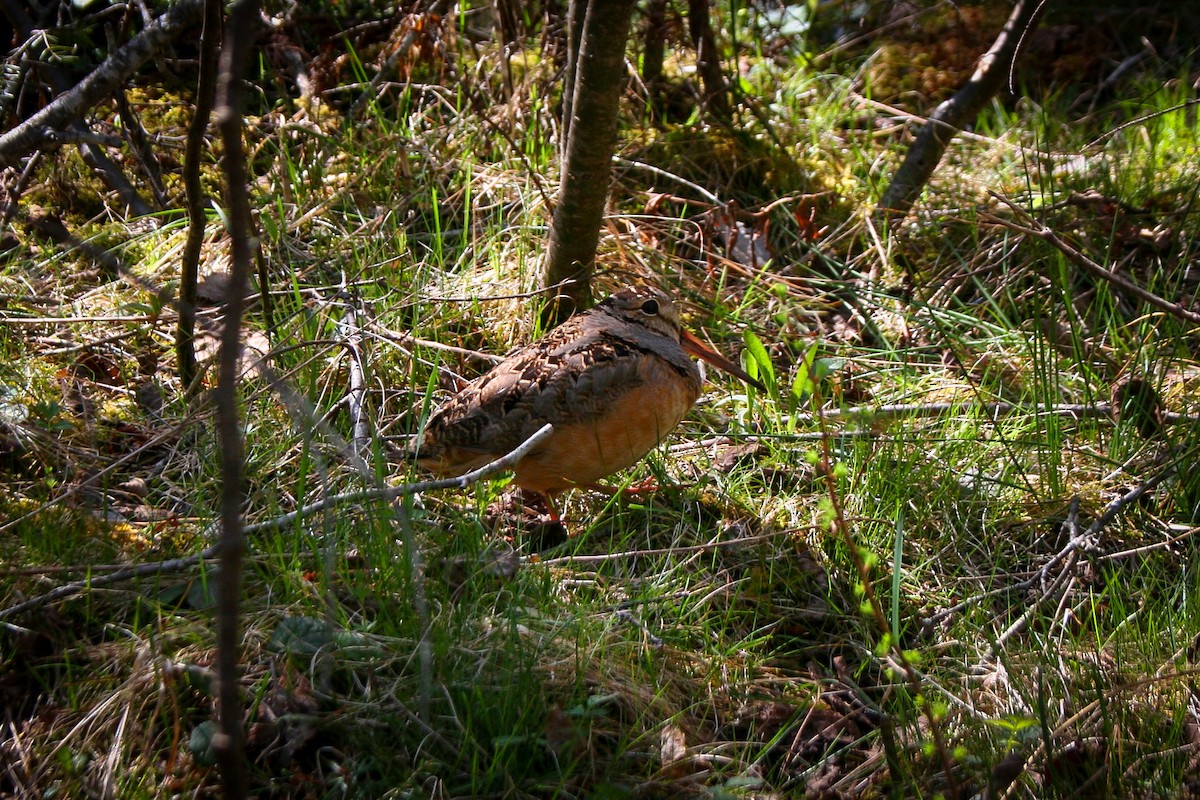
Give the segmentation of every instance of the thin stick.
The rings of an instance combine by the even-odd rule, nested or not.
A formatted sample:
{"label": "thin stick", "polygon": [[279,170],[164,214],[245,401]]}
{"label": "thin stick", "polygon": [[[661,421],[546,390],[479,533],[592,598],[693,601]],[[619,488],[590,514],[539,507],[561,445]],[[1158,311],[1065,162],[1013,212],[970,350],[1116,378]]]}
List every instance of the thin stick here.
{"label": "thin stick", "polygon": [[244,746],[243,709],[240,681],[241,635],[240,631],[241,579],[247,544],[241,510],[246,495],[243,485],[245,444],[239,419],[238,394],[242,323],[250,268],[254,253],[241,103],[243,77],[247,71],[251,49],[258,32],[258,0],[236,0],[228,13],[227,34],[221,48],[215,107],[217,125],[224,150],[223,166],[231,250],[230,278],[218,362],[219,379],[215,392],[221,472],[221,526],[217,544],[220,560],[216,597],[216,630],[218,686],[217,721],[220,733],[212,739],[225,797],[238,800],[249,796],[249,773]]}
{"label": "thin stick", "polygon": [[1095,262],[1063,240],[1053,231],[1032,217],[1009,199],[992,191],[993,197],[1004,204],[1017,215],[1023,224],[1019,224],[985,212],[980,214],[980,219],[1046,241],[1061,252],[1072,262],[1099,277],[1154,306],[1195,325],[1200,325],[1200,314],[1173,303],[1145,289],[1121,275]]}
{"label": "thin stick", "polygon": [[[456,488],[461,489],[511,467],[548,438],[554,430],[549,422],[508,454],[464,475],[458,477],[424,481],[380,489],[333,495],[271,520],[244,526],[243,530],[247,535],[265,530],[283,527],[303,518],[340,504],[377,500],[392,500],[399,497],[432,490]],[[73,582],[4,609],[0,609],[0,620],[10,618],[42,607],[50,603],[91,589],[109,586],[132,579],[188,569],[204,561],[213,559],[221,551],[219,543],[190,556],[131,566],[103,576]]]}
{"label": "thin stick", "polygon": [[[360,455],[366,451],[369,443],[369,429],[363,406],[366,390],[366,375],[362,346],[362,335],[355,301],[352,297],[346,304],[344,317],[335,323],[341,342],[349,357],[348,392],[345,398],[351,421],[351,447],[354,453]],[[349,298],[344,272],[341,293]]]}
{"label": "thin stick", "polygon": [[1107,561],[1141,555],[1175,545],[1195,535],[1200,532],[1200,527],[1193,527],[1177,536],[1170,536],[1164,541],[1103,555],[1098,560]]}
{"label": "thin stick", "polygon": [[565,556],[549,559],[538,559],[536,563],[540,566],[550,566],[606,563],[610,561],[664,555],[681,555],[713,552],[728,546],[744,545],[764,541],[768,541],[796,533],[797,529],[790,529],[726,540],[713,541],[698,545],[636,550],[589,555],[577,555]]}
{"label": "thin stick", "polygon": [[183,170],[183,177],[188,218],[188,229],[180,263],[179,316],[176,334],[176,355],[179,377],[186,393],[197,390],[196,375],[195,334],[199,260],[206,231],[206,207],[208,198],[204,195],[201,177],[200,162],[214,102],[220,41],[222,36],[223,8],[221,0],[204,0],[202,29],[200,39],[199,72],[193,115],[188,128]]}

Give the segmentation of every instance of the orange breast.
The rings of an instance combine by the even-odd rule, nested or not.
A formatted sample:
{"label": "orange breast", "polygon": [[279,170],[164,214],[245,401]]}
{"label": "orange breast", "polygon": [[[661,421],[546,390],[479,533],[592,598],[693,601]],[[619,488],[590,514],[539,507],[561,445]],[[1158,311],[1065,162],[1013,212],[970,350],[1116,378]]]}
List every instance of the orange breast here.
{"label": "orange breast", "polygon": [[640,384],[623,393],[602,413],[592,418],[556,428],[547,442],[516,465],[515,483],[525,489],[546,494],[559,492],[576,485],[591,484],[638,461],[672,431],[695,402],[699,394],[699,377],[689,380],[655,358],[646,358],[639,371],[643,379]]}

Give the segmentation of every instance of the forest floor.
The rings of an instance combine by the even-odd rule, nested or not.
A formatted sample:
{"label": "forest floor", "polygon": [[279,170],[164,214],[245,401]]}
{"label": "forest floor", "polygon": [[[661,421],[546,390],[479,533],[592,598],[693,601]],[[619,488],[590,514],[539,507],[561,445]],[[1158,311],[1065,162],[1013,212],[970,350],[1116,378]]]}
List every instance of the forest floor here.
{"label": "forest floor", "polygon": [[[536,32],[522,48],[501,48],[482,20],[411,15],[364,43],[347,36],[308,64],[324,91],[321,102],[265,78],[248,128],[261,276],[247,320],[243,385],[249,554],[243,599],[243,684],[255,794],[265,797],[1200,797],[1200,470],[1200,335],[1200,214],[1195,52],[1170,25],[1111,13],[1044,21],[1007,93],[955,141],[911,216],[891,232],[871,212],[921,118],[965,78],[1004,18],[960,3],[835,40],[836,21],[753,8],[713,20],[724,46],[738,33],[733,116],[720,121],[696,104],[692,52],[673,39],[657,104],[635,80],[626,97],[611,210],[602,233],[595,294],[649,281],[679,298],[686,325],[762,380],[766,393],[711,372],[700,403],[665,443],[613,485],[659,484],[651,494],[572,492],[564,500],[567,537],[520,504],[503,473],[463,489],[390,496],[386,489],[429,477],[393,457],[456,386],[540,332],[538,276],[558,174],[556,39]],[[187,223],[166,144],[165,210],[130,222],[69,146],[32,168],[0,267],[0,797],[215,797],[213,582],[221,465],[210,389],[230,243],[219,201],[210,211],[200,293],[202,392],[190,398],[176,376],[174,295]],[[148,79],[127,92],[129,106],[160,142],[182,135],[181,89]],[[121,129],[121,109],[99,109],[95,125]],[[205,186],[220,195],[215,143]]]}

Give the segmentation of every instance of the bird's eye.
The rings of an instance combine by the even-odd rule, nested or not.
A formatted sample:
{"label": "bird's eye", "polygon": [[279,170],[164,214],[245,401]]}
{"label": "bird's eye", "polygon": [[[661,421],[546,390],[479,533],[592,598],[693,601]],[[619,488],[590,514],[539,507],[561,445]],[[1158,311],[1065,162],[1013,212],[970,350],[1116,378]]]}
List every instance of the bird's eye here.
{"label": "bird's eye", "polygon": [[648,316],[656,316],[659,312],[659,302],[653,299],[649,299],[644,301],[641,307],[641,311]]}

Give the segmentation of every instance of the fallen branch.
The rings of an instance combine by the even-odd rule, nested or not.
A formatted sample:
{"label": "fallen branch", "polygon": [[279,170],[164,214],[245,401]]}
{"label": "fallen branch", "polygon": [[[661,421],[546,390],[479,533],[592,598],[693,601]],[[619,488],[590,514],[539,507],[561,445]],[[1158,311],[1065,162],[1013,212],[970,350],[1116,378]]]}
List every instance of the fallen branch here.
{"label": "fallen branch", "polygon": [[1005,205],[1016,214],[1022,225],[985,212],[980,214],[980,220],[1001,226],[1045,241],[1060,251],[1072,262],[1096,276],[1108,281],[1119,288],[1172,315],[1196,325],[1200,325],[1200,314],[1173,303],[1143,288],[1129,279],[1095,262],[1069,244],[1049,228],[1034,218],[1006,197],[992,191],[994,198]]}
{"label": "fallen branch", "polygon": [[57,129],[62,129],[79,120],[85,111],[113,94],[148,60],[201,18],[202,0],[177,0],[168,10],[112,54],[75,86],[62,94],[18,126],[0,136],[0,165],[9,165],[18,157],[45,144]]}
{"label": "fallen branch", "polygon": [[498,355],[442,343],[435,341],[416,337],[408,333],[394,332],[384,327],[374,320],[368,320],[369,329],[379,338],[396,344],[417,346],[461,355],[483,363],[490,367],[503,361],[503,357]]}
{"label": "fallen branch", "polygon": [[[1079,553],[1095,547],[1103,530],[1128,506],[1176,473],[1176,467],[1170,466],[1111,501],[1104,510],[1084,531],[1080,532],[1078,519],[1080,502],[1078,497],[1072,498],[1068,514],[1063,526],[1069,537],[1067,543],[1028,578],[1022,581],[975,595],[925,618],[921,622],[924,629],[938,624],[945,619],[985,600],[999,595],[1041,587],[1040,596],[1029,604],[1029,608],[999,636],[990,649],[990,656],[994,657],[1002,645],[1013,636],[1026,628],[1036,612],[1049,598],[1058,596],[1057,590],[1066,580],[1078,559]],[[1051,573],[1062,565],[1052,577]]]}
{"label": "fallen branch", "polygon": [[1192,527],[1178,535],[1171,535],[1168,530],[1168,536],[1165,540],[1151,544],[1128,549],[1103,555],[1097,560],[1109,561],[1141,555],[1174,546],[1200,533],[1200,527]]}
{"label": "fallen branch", "polygon": [[[866,406],[823,411],[820,416],[830,420],[843,420],[874,419],[906,416],[917,417],[935,417],[954,411],[980,411],[993,418],[1023,411],[1043,416],[1088,417],[1111,417],[1115,414],[1112,405],[1108,403],[1080,404],[1056,404],[1049,406],[1033,406],[1001,401],[988,403],[960,402],[940,402],[920,404],[888,404],[877,406]],[[1199,420],[1197,416],[1165,411],[1162,419],[1167,423],[1193,422]],[[815,416],[810,413],[797,416],[798,423],[815,421]]]}
{"label": "fallen branch", "polygon": [[[133,215],[142,216],[152,213],[153,209],[138,193],[120,167],[107,155],[101,142],[95,140],[96,134],[89,129],[80,115],[67,121],[65,128],[57,130],[46,129],[47,145],[61,143],[68,140],[76,140],[81,157],[102,181],[115,191]],[[76,89],[74,81],[57,68],[48,54],[36,52],[41,48],[23,46],[19,69],[25,74],[31,61],[38,61],[37,74],[54,95],[65,96]],[[25,40],[27,46],[37,38],[45,45],[44,34],[35,27],[34,21],[20,4],[5,3],[4,12],[18,38]],[[32,156],[36,161],[39,151]],[[12,156],[22,155],[23,151]]]}
{"label": "fallen branch", "polygon": [[[1014,636],[1027,628],[1036,613],[1050,599],[1058,596],[1058,589],[1070,578],[1081,551],[1095,546],[1097,538],[1091,526],[1085,533],[1079,534],[1078,517],[1080,501],[1077,495],[1071,501],[1067,519],[1062,526],[1070,535],[1067,545],[1038,570],[1033,577],[1024,582],[1029,588],[1041,582],[1042,590],[1038,598],[1029,604],[1027,609],[993,642],[989,650],[989,659],[994,658],[1002,647]],[[1046,579],[1050,576],[1051,570],[1062,562],[1064,567],[1046,584]]]}
{"label": "fallen branch", "polygon": [[[430,480],[379,489],[351,492],[327,497],[284,515],[260,523],[245,525],[243,531],[248,535],[262,531],[284,527],[300,519],[342,504],[381,500],[391,501],[397,498],[423,492],[444,489],[463,489],[492,475],[510,468],[548,438],[553,431],[552,425],[546,424],[511,452],[477,469],[458,477]],[[137,578],[184,570],[216,557],[222,547],[218,543],[190,556],[126,567],[110,574],[73,582],[4,609],[0,609],[0,620],[8,619],[91,589],[109,586]]]}

